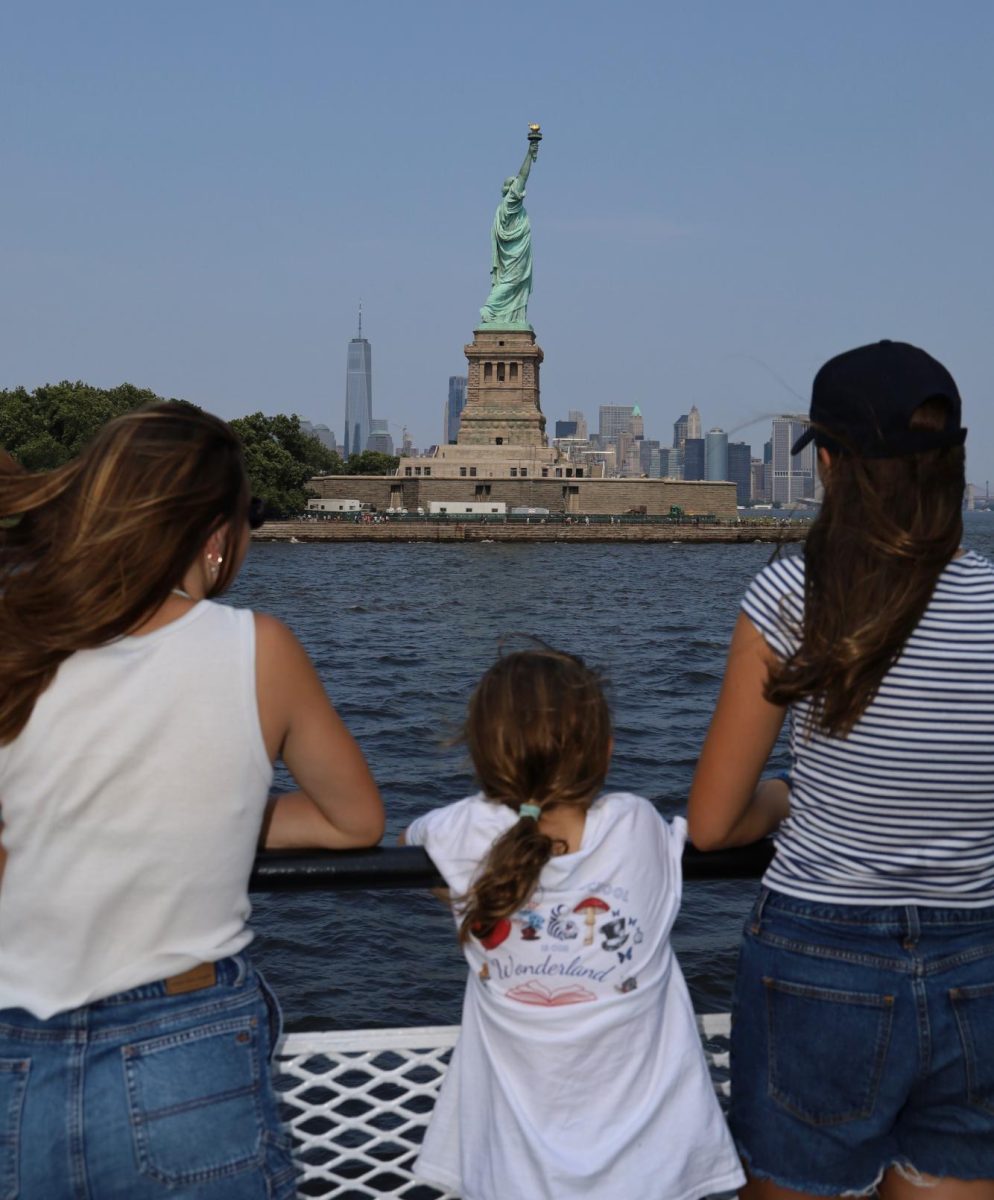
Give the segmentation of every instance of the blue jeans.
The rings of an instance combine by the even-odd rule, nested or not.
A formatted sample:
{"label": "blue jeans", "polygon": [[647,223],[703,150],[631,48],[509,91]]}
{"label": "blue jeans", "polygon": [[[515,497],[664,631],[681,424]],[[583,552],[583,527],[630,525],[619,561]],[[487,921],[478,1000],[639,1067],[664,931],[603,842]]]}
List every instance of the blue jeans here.
{"label": "blue jeans", "polygon": [[274,1200],[292,1200],[296,1193],[289,1138],[282,1132],[268,1063],[280,1031],[278,1010],[259,977],[242,956],[217,962],[217,983],[182,995],[168,995],[162,982],[146,985],[42,1021],[19,1009],[0,1010],[0,1200]]}
{"label": "blue jeans", "polygon": [[932,1175],[974,1180],[994,1180],[994,908],[867,907],[813,903],[763,889],[746,926],[733,1004],[730,1125],[751,1174],[814,1194],[866,1193],[892,1165]]}

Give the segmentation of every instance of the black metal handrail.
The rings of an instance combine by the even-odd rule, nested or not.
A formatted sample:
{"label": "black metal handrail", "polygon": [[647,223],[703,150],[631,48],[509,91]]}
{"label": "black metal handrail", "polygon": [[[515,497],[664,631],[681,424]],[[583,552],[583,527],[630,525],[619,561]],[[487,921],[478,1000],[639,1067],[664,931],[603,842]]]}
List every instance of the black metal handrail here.
{"label": "black metal handrail", "polygon": [[[344,851],[318,851],[265,852],[257,857],[250,882],[250,890],[270,892],[291,892],[317,890],[372,890],[406,888],[431,888],[445,885],[429,855],[420,847],[379,846],[371,849]],[[684,879],[688,881],[753,878],[761,876],[772,858],[773,844],[770,838],[744,847],[703,853],[688,845],[683,856]]]}

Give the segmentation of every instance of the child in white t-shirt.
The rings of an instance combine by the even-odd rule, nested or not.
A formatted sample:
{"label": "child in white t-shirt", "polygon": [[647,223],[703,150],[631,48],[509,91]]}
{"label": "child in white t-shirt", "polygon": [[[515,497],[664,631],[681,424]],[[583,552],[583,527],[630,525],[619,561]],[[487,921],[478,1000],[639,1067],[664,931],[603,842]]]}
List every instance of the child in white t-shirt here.
{"label": "child in white t-shirt", "polygon": [[470,966],[460,1036],[415,1168],[417,1176],[454,1191],[464,1200],[624,1200],[686,1200],[739,1187],[745,1180],[710,1082],[688,993],[668,939],[680,902],[684,819],[666,823],[646,799],[627,793],[601,793],[612,751],[611,717],[597,676],[577,658],[545,648],[504,655],[484,676],[471,698],[464,734],[483,791],[418,818],[405,834],[408,844],[424,845],[451,890],[462,949]]}

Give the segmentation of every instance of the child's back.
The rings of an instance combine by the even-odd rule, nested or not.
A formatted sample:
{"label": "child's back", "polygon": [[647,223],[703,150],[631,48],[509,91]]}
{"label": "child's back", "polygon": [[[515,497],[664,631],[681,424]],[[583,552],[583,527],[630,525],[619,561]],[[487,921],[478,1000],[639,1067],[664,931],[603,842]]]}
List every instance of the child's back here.
{"label": "child's back", "polygon": [[[586,818],[578,850],[549,856],[523,904],[464,938],[463,949],[470,967],[460,1037],[416,1167],[417,1175],[454,1191],[465,1200],[518,1200],[636,1197],[640,1200],[682,1200],[736,1187],[745,1180],[710,1083],[686,986],[668,940],[680,902],[684,820],[666,823],[645,798],[613,792],[581,806]],[[493,866],[491,847],[539,823],[527,802],[525,816],[481,793],[418,818],[407,832],[408,842],[425,846],[456,898],[472,897],[474,886]],[[464,904],[456,913],[465,926]]]}

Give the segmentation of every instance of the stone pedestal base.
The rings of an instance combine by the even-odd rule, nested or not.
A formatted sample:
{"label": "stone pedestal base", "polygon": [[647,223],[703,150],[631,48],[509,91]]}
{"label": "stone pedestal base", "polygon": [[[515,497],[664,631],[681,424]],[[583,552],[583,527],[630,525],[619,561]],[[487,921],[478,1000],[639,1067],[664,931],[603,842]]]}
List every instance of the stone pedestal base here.
{"label": "stone pedestal base", "polygon": [[468,363],[466,403],[461,415],[458,446],[548,447],[545,431],[546,420],[540,409],[539,369],[544,356],[533,331],[483,328],[475,330],[473,343],[464,347]]}

